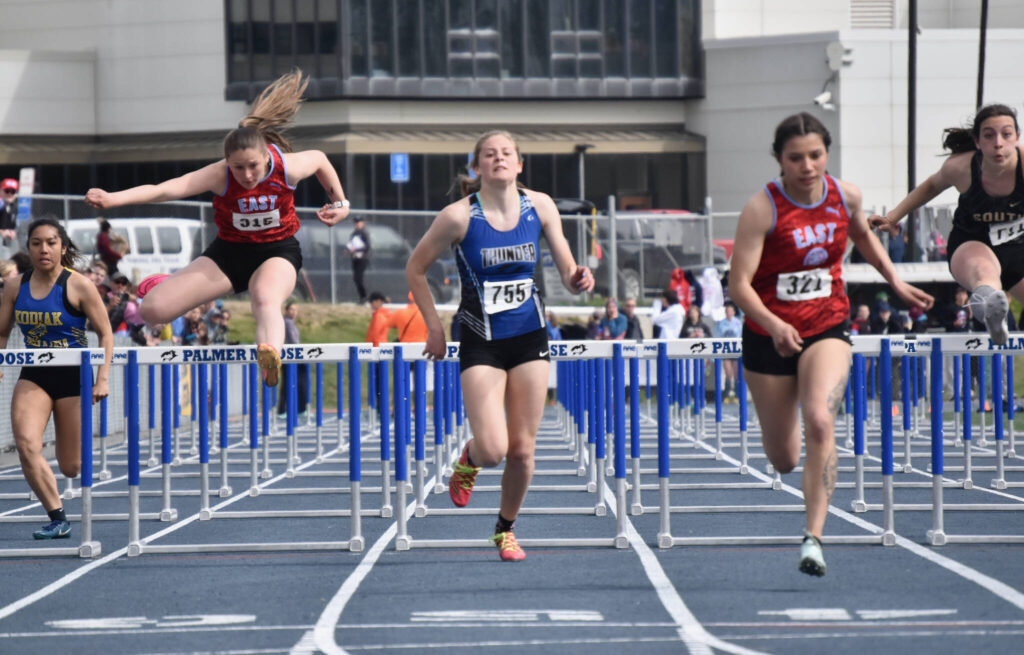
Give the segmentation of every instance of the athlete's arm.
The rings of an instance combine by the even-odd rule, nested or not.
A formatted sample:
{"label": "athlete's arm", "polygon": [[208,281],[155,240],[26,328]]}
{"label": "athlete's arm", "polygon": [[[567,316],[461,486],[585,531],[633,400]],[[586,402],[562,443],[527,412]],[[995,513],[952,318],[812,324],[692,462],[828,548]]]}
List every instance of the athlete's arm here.
{"label": "athlete's arm", "polygon": [[578,266],[572,254],[563,232],[560,214],[552,199],[547,194],[526,190],[533,203],[541,222],[545,237],[556,265],[558,269],[564,286],[573,294],[578,294],[583,291],[591,291],[594,286],[594,279],[588,267]]}
{"label": "athlete's arm", "polygon": [[848,235],[866,261],[874,267],[887,281],[899,297],[910,305],[926,310],[931,308],[934,298],[922,290],[903,281],[900,277],[887,252],[876,235],[871,231],[864,213],[861,190],[855,185],[839,180],[838,182],[842,190],[850,216]]}
{"label": "athlete's arm", "polygon": [[116,192],[110,192],[97,188],[89,189],[85,197],[86,203],[95,208],[104,209],[129,205],[142,204],[176,200],[197,195],[206,192],[223,193],[226,183],[227,166],[224,159],[199,169],[155,185],[143,185]]}
{"label": "athlete's arm", "polygon": [[99,337],[100,345],[104,351],[104,359],[98,369],[96,380],[93,386],[93,403],[97,402],[108,395],[109,391],[108,383],[113,351],[113,335],[106,308],[95,286],[88,278],[78,273],[72,273],[68,281],[69,300],[73,306],[77,306],[86,316],[90,324]]}
{"label": "athlete's arm", "polygon": [[973,151],[949,156],[939,170],[915,188],[895,207],[883,216],[873,215],[868,218],[869,226],[880,230],[884,229],[894,233],[899,222],[912,211],[925,205],[949,187],[954,186],[962,192],[970,186],[970,168]]}
{"label": "athlete's arm", "polygon": [[729,289],[731,298],[742,311],[771,335],[776,349],[781,356],[786,357],[794,355],[802,350],[802,341],[797,330],[769,310],[752,286],[752,281],[760,261],[766,237],[772,226],[773,214],[771,203],[766,191],[761,190],[750,199],[740,214],[730,266]]}
{"label": "athlete's arm", "polygon": [[[346,199],[338,174],[323,151],[315,150],[308,150],[295,153],[287,153],[283,155],[288,175],[288,185],[294,186],[303,179],[315,175],[325,190],[331,203]],[[323,206],[317,213],[318,219],[325,224],[332,226],[345,219],[349,214],[349,208],[345,207],[334,209],[329,202]]]}
{"label": "athlete's arm", "polygon": [[427,339],[423,353],[431,359],[443,359],[446,353],[446,342],[443,325],[436,309],[426,278],[426,271],[441,255],[449,246],[462,240],[468,228],[469,214],[469,202],[465,198],[448,206],[440,212],[419,242],[413,252],[406,267],[406,278],[413,297],[422,314],[428,330]]}

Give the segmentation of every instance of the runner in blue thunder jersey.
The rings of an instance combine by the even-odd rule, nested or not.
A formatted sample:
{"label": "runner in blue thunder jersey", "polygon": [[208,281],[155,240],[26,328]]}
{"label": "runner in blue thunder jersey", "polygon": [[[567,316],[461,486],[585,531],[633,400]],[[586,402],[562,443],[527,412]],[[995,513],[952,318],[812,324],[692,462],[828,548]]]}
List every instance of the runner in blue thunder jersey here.
{"label": "runner in blue thunder jersey", "polygon": [[[33,267],[17,281],[8,284],[0,302],[0,348],[5,348],[14,323],[21,328],[27,348],[83,348],[87,346],[86,321],[99,336],[105,355],[93,386],[93,403],[107,396],[109,369],[112,356],[113,338],[105,306],[94,284],[84,276],[71,270],[78,252],[58,221],[44,217],[30,224],[28,234],[28,252]],[[32,534],[37,539],[68,538],[72,528],[64,512],[55,477],[48,462],[42,454],[43,432],[52,414],[56,438],[56,456],[61,473],[70,478],[78,475],[81,464],[81,410],[79,366],[25,366],[15,386],[11,402],[11,424],[24,476],[49,516],[50,523]]]}
{"label": "runner in blue thunder jersey", "polygon": [[468,504],[477,473],[482,467],[495,467],[505,459],[498,519],[493,539],[504,562],[526,558],[512,531],[533,475],[535,438],[544,410],[550,362],[543,306],[534,284],[533,274],[537,260],[539,235],[543,232],[564,286],[574,293],[593,289],[593,278],[588,269],[577,265],[562,232],[560,215],[549,195],[517,187],[517,178],[523,167],[518,147],[509,133],[492,130],[478,139],[471,164],[476,178],[461,178],[460,185],[464,198],[443,208],[413,253],[406,269],[407,281],[429,329],[424,351],[429,359],[444,359],[447,351],[444,328],[427,285],[426,270],[450,247],[454,248],[461,274],[463,294],[458,316],[462,327],[459,353],[463,399],[473,437],[465,445],[449,479],[449,492],[455,506]]}
{"label": "runner in blue thunder jersey", "polygon": [[544,309],[533,279],[538,253],[541,224],[534,207],[528,196],[520,192],[520,211],[518,224],[510,231],[500,231],[491,226],[484,215],[478,192],[470,196],[470,215],[469,226],[462,242],[453,246],[461,278],[462,298],[458,314],[463,327],[488,341],[516,336],[545,328]]}

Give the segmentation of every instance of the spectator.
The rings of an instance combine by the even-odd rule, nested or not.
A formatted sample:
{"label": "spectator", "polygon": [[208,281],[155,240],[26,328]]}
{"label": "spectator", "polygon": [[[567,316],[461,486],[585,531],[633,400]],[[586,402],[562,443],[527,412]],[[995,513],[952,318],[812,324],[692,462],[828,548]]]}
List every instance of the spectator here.
{"label": "spectator", "polygon": [[[296,319],[299,314],[299,309],[296,303],[288,300],[284,309],[284,323],[285,329],[284,344],[301,344],[301,338]],[[307,365],[299,363],[295,366],[294,371],[297,378],[297,414],[301,417],[305,417],[308,394],[307,387]],[[280,419],[286,417],[289,376],[291,372],[291,367],[286,365],[282,367],[283,386],[278,390],[278,403],[277,412]]]}
{"label": "spectator", "polygon": [[602,338],[602,332],[601,327],[602,315],[600,309],[595,309],[588,320],[586,331],[586,338],[592,340],[598,340]]}
{"label": "spectator", "polygon": [[908,334],[915,332],[915,322],[907,310],[901,310],[896,313],[896,320],[899,327],[898,332]]}
{"label": "spectator", "polygon": [[354,228],[347,244],[347,248],[352,257],[352,265],[353,279],[359,298],[359,304],[366,302],[367,296],[364,284],[364,273],[369,264],[369,258],[371,247],[370,238],[365,228],[364,218],[360,216],[354,219]]}
{"label": "spectator", "polygon": [[610,298],[606,301],[605,308],[605,314],[600,323],[601,339],[610,340],[619,340],[624,338],[628,325],[627,319],[619,313],[618,303],[615,298]]}
{"label": "spectator", "polygon": [[116,249],[112,238],[111,225],[109,222],[102,218],[98,220],[100,225],[96,240],[96,251],[108,270],[108,275],[113,276],[118,270],[118,264],[123,254]]}
{"label": "spectator", "polygon": [[228,341],[228,334],[229,328],[228,323],[230,319],[230,311],[226,310],[221,310],[211,315],[211,327],[209,333],[209,339],[211,344],[226,344]]}
{"label": "spectator", "polygon": [[427,327],[421,311],[414,301],[411,291],[408,296],[410,302],[404,307],[394,311],[389,315],[386,324],[389,331],[392,327],[398,331],[398,341],[404,343],[425,343],[428,335]]}
{"label": "spectator", "polygon": [[871,334],[898,334],[901,330],[899,323],[893,315],[891,306],[884,300],[879,302],[876,308],[877,312],[876,316],[872,318],[871,325]]}
{"label": "spectator", "polygon": [[674,290],[685,313],[685,312],[691,304],[703,305],[703,290],[701,285],[691,271],[685,271],[681,268],[677,268],[672,271],[669,287]]}
{"label": "spectator", "polygon": [[644,337],[639,319],[636,315],[636,299],[632,297],[628,297],[623,304],[623,313],[627,322],[627,328],[623,339],[636,340],[643,339]]}
{"label": "spectator", "polygon": [[962,287],[958,287],[954,294],[954,301],[946,325],[945,325],[947,332],[966,332],[970,330],[970,318],[971,320],[968,292]]}
{"label": "spectator", "polygon": [[181,345],[186,346],[194,346],[201,345],[200,340],[199,327],[202,323],[202,315],[199,307],[195,307],[184,313],[184,326],[181,332]]}
{"label": "spectator", "polygon": [[368,297],[370,305],[373,312],[366,334],[365,341],[372,343],[373,346],[378,346],[383,342],[387,340],[389,310],[383,307],[387,299],[383,294],[377,291],[372,291]]}
{"label": "spectator", "polygon": [[112,329],[115,335],[122,335],[127,333],[127,327],[124,323],[124,318],[131,295],[131,285],[124,273],[116,272],[111,275],[111,291],[108,295],[107,300],[108,318]]}
{"label": "spectator", "polygon": [[546,313],[546,328],[549,341],[556,340],[562,340],[562,333],[559,327],[559,322],[557,317],[550,309]]}
{"label": "spectator", "polygon": [[6,178],[0,184],[0,191],[2,191],[2,203],[0,203],[0,236],[5,246],[17,240],[16,236],[18,209],[17,199],[18,181],[12,178]]}
{"label": "spectator", "polygon": [[723,320],[724,316],[724,291],[718,269],[709,266],[702,271],[699,282],[703,298],[700,308],[703,315],[713,321]]}
{"label": "spectator", "polygon": [[[737,308],[731,301],[724,304],[725,317],[714,325],[714,336],[720,338],[741,338],[743,322],[737,315]],[[737,402],[737,398],[735,393],[738,374],[738,360],[729,358],[723,360],[723,370],[726,377],[725,386],[726,402]]]}
{"label": "spectator", "polygon": [[695,338],[710,338],[714,332],[704,317],[699,306],[692,304],[688,311],[679,333],[680,338],[694,339]]}
{"label": "spectator", "polygon": [[870,308],[866,305],[862,304],[857,306],[856,314],[851,323],[851,335],[866,334],[871,334],[870,313]]}
{"label": "spectator", "polygon": [[678,338],[684,318],[684,310],[675,291],[670,288],[664,290],[659,300],[655,300],[652,306],[652,322],[655,328],[657,339],[673,339]]}
{"label": "spectator", "polygon": [[897,224],[895,231],[889,235],[888,252],[893,263],[898,263],[903,262],[906,246],[906,236],[901,225]]}

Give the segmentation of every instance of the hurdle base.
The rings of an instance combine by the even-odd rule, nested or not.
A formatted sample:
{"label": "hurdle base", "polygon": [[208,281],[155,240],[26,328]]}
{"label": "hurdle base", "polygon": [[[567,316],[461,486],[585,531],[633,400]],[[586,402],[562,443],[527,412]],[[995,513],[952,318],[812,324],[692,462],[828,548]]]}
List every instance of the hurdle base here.
{"label": "hurdle base", "polygon": [[412,538],[408,536],[404,536],[400,537],[395,537],[395,551],[406,551],[411,549],[412,545]]}
{"label": "hurdle base", "polygon": [[178,513],[176,509],[165,509],[160,512],[159,516],[159,520],[163,522],[172,522],[178,520]]}
{"label": "hurdle base", "polygon": [[256,497],[260,495],[261,491],[261,489],[257,486],[255,486],[250,488],[248,493],[250,497]]}
{"label": "hurdle base", "polygon": [[393,508],[391,505],[387,505],[380,508],[379,513],[380,518],[391,518],[393,515]]}
{"label": "hurdle base", "polygon": [[642,504],[635,503],[630,506],[630,515],[635,516],[643,515],[645,510]]}
{"label": "hurdle base", "polygon": [[213,512],[210,508],[205,508],[200,510],[199,515],[199,521],[207,521],[213,519]]}
{"label": "hurdle base", "polygon": [[868,505],[864,500],[860,499],[861,500],[855,500],[851,502],[851,508],[853,512],[858,513],[863,513],[868,511]]}
{"label": "hurdle base", "polygon": [[938,530],[928,530],[926,533],[926,537],[931,546],[939,546],[947,544],[947,536],[944,531]]}
{"label": "hurdle base", "polygon": [[228,486],[222,486],[218,492],[219,497],[224,498],[230,497],[233,493],[232,487]]}
{"label": "hurdle base", "polygon": [[148,460],[147,459],[146,465],[149,467],[153,467],[157,466],[161,462],[155,457],[153,457]]}
{"label": "hurdle base", "polygon": [[616,549],[629,549],[630,545],[628,537],[620,534],[616,536],[614,541],[614,545]]}
{"label": "hurdle base", "polygon": [[142,542],[138,541],[130,543],[127,548],[127,557],[136,557],[142,555],[144,551]]}
{"label": "hurdle base", "polygon": [[78,549],[78,555],[82,558],[94,558],[99,556],[102,552],[101,542],[93,540],[93,541],[85,542],[81,543]]}
{"label": "hurdle base", "polygon": [[110,471],[104,470],[95,475],[96,479],[100,481],[105,481],[111,479],[112,475]]}
{"label": "hurdle base", "polygon": [[263,479],[268,479],[272,477],[273,477],[273,473],[271,469],[268,468],[264,468],[260,473],[260,478]]}
{"label": "hurdle base", "polygon": [[669,549],[673,547],[674,543],[674,539],[671,534],[666,532],[659,532],[657,536],[657,541],[659,549]]}
{"label": "hurdle base", "polygon": [[972,479],[963,479],[958,482],[963,489],[968,490],[973,489],[974,485]]}
{"label": "hurdle base", "polygon": [[1006,479],[999,478],[990,480],[990,487],[994,489],[1001,490],[1005,490],[1007,487]]}

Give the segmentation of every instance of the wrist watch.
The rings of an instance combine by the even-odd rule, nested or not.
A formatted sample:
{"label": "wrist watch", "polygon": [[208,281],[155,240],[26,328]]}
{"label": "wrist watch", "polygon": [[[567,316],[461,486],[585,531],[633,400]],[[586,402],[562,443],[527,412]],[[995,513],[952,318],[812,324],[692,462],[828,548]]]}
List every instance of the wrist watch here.
{"label": "wrist watch", "polygon": [[330,206],[334,209],[349,208],[350,204],[349,200],[344,199],[342,200],[333,202]]}

